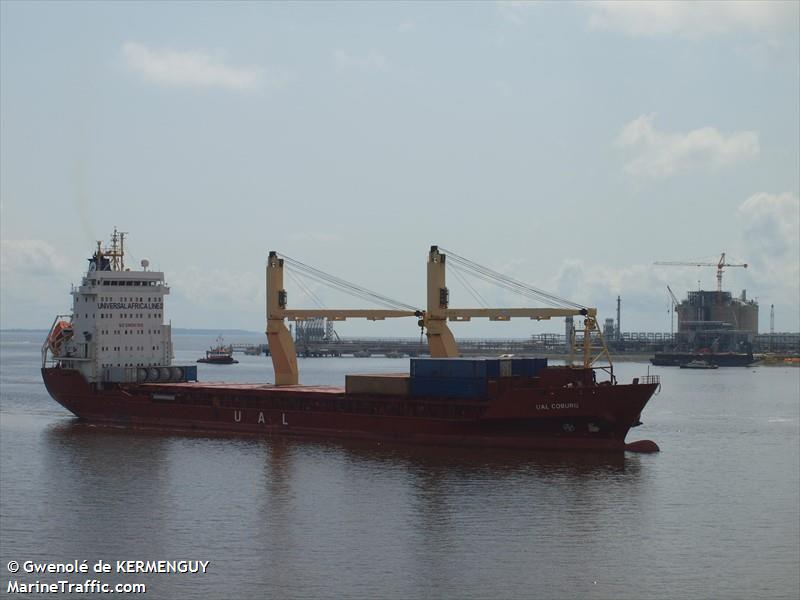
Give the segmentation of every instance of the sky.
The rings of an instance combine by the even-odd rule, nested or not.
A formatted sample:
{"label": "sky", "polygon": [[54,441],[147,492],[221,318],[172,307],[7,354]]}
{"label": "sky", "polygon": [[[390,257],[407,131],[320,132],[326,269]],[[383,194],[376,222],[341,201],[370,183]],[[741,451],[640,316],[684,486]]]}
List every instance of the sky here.
{"label": "sky", "polygon": [[[656,266],[656,261],[727,261],[749,265],[725,269],[723,288],[760,302],[760,331],[769,331],[770,304],[775,306],[775,331],[800,331],[800,2],[480,2],[412,3],[0,2],[0,15],[0,328],[44,328],[71,306],[70,285],[78,282],[97,240],[108,240],[114,226],[127,233],[128,265],[147,258],[171,285],[166,312],[174,327],[265,330],[265,260],[270,249],[413,306],[424,306],[427,250],[435,244],[531,285],[599,310],[600,318],[615,317],[617,295],[622,297],[622,331],[670,331],[668,284],[681,299],[689,289],[716,289],[715,268]],[[563,320],[538,323],[521,318],[508,323],[473,322],[453,325],[456,337],[519,337],[564,329]],[[361,308],[369,305],[307,282],[305,287],[286,277],[290,307],[314,308],[308,289],[328,308]],[[340,335],[419,335],[414,319],[373,324],[355,320],[336,325]],[[491,306],[530,306],[530,302],[472,279],[472,287]],[[478,307],[470,289],[449,273],[451,307]]]}

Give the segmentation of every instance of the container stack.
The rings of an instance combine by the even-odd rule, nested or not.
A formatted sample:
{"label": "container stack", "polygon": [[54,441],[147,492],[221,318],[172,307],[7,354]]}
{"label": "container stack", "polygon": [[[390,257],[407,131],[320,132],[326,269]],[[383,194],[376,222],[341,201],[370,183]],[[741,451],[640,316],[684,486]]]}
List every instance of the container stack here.
{"label": "container stack", "polygon": [[525,358],[515,359],[447,359],[417,358],[411,360],[410,393],[412,397],[428,396],[473,399],[483,399],[487,397],[488,385],[489,380],[513,377],[529,378],[535,377],[539,370],[547,366],[546,359]]}
{"label": "container stack", "polygon": [[512,375],[527,378],[536,377],[538,373],[541,369],[547,368],[548,364],[548,360],[545,358],[511,358],[512,368]]}
{"label": "container stack", "polygon": [[442,397],[449,398],[482,399],[487,397],[487,385],[489,377],[497,377],[499,373],[499,361],[492,362],[481,359],[443,359],[420,358],[411,360],[410,387],[410,397]]}
{"label": "container stack", "polygon": [[355,394],[472,399],[480,400],[488,398],[489,382],[504,379],[528,379],[538,376],[539,371],[547,367],[547,359],[531,358],[412,358],[410,362],[410,375],[402,374],[370,374],[346,375],[346,393]]}

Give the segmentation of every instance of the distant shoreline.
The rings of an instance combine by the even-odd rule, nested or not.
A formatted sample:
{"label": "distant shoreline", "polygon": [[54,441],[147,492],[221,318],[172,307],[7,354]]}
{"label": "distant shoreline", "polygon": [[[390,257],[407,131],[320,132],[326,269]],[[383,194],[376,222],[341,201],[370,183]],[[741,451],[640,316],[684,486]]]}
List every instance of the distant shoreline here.
{"label": "distant shoreline", "polygon": [[[171,333],[176,334],[212,335],[265,335],[265,332],[236,329],[211,329],[173,328]],[[0,329],[0,334],[5,333],[35,333],[48,334],[48,329],[8,328]]]}

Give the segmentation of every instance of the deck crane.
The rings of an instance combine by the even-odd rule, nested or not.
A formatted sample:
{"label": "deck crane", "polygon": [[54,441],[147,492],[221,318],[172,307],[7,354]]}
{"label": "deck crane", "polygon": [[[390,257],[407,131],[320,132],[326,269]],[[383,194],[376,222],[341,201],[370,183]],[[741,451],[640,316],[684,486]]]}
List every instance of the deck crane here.
{"label": "deck crane", "polygon": [[[413,317],[424,318],[424,312],[412,306],[396,301],[303,264],[284,255],[280,257],[276,251],[270,251],[266,268],[267,308],[267,328],[266,332],[275,375],[275,385],[297,385],[299,381],[296,348],[291,335],[285,324],[285,319],[301,321],[322,317],[332,321],[343,321],[349,318],[363,318],[374,321],[389,318]],[[390,308],[386,309],[352,309],[336,310],[314,309],[287,309],[287,294],[284,288],[284,261],[304,271],[313,278],[358,297],[366,297]]]}
{"label": "deck crane", "polygon": [[[427,266],[427,306],[423,320],[427,333],[431,357],[459,357],[458,346],[447,322],[462,322],[477,318],[487,318],[491,321],[508,321],[512,318],[522,317],[539,321],[568,316],[584,318],[583,339],[584,368],[588,368],[599,359],[605,357],[609,363],[609,372],[613,375],[610,356],[597,323],[597,309],[583,306],[530,287],[507,276],[502,275],[438,246],[431,246]],[[546,303],[552,308],[451,308],[449,304],[449,291],[446,284],[446,258],[476,271],[486,278],[493,280],[502,287],[529,296],[539,297]],[[602,345],[602,351],[595,357],[591,356],[591,333],[596,333]]]}
{"label": "deck crane", "polygon": [[[455,309],[449,307],[449,295],[445,276],[446,255],[436,246],[431,246],[427,267],[427,304],[426,311],[397,301],[325,273],[274,251],[269,252],[266,268],[267,322],[267,336],[277,385],[298,385],[299,378],[295,344],[284,320],[301,321],[323,317],[333,321],[341,321],[351,318],[363,318],[374,321],[390,318],[416,317],[419,325],[427,331],[430,354],[433,358],[459,357],[458,347],[447,321],[460,322],[482,317],[494,321],[507,321],[515,317],[543,320],[559,317],[584,316],[583,341],[584,369],[590,369],[595,362],[602,358],[608,359],[608,367],[598,367],[608,372],[614,380],[611,358],[597,323],[597,309],[581,306],[528,286],[451,253],[449,257],[475,268],[485,277],[498,279],[508,289],[541,297],[552,308],[497,308]],[[290,309],[287,304],[287,293],[284,287],[284,263],[316,280],[356,296],[369,299],[388,308],[384,309]],[[591,339],[593,332],[599,339],[603,348],[596,356],[592,356]]]}
{"label": "deck crane", "polygon": [[726,253],[723,252],[718,262],[700,262],[678,261],[669,261],[655,262],[654,265],[665,266],[692,266],[701,267],[705,266],[717,268],[717,291],[721,293],[722,291],[722,276],[724,267],[741,267],[746,268],[749,266],[745,263],[730,263],[726,262]]}

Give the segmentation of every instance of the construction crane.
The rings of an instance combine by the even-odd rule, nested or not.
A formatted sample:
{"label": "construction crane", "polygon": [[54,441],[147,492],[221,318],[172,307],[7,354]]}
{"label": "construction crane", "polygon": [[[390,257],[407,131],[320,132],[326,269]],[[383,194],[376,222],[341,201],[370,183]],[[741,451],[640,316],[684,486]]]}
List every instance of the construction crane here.
{"label": "construction crane", "polygon": [[667,289],[671,299],[672,306],[672,310],[670,311],[671,321],[671,327],[670,332],[674,337],[674,314],[677,310],[679,304],[678,300],[668,284]]}
{"label": "construction crane", "polygon": [[716,267],[717,269],[717,291],[722,293],[722,276],[724,267],[741,267],[746,268],[749,266],[745,263],[726,263],[726,254],[724,251],[717,263],[709,262],[668,261],[662,262],[655,262],[654,265],[667,266],[679,266]]}

